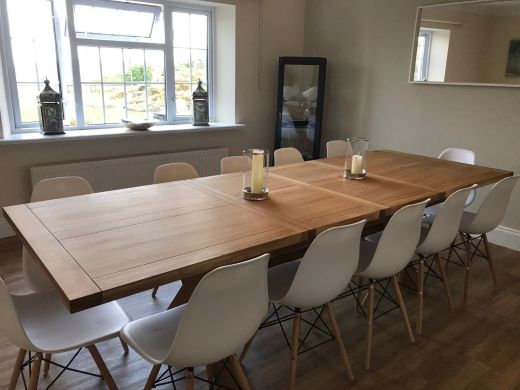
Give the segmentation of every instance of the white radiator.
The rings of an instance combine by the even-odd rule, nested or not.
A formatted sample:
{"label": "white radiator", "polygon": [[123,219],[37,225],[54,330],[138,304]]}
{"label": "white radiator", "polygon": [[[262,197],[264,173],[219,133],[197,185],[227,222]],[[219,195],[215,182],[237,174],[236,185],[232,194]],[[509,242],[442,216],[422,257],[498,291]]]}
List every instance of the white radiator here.
{"label": "white radiator", "polygon": [[229,152],[227,148],[212,149],[177,152],[165,154],[157,154],[108,159],[104,160],[73,162],[54,165],[30,167],[32,185],[43,179],[66,176],[79,176],[88,180],[96,192],[106,191],[150,184],[153,182],[154,169],[160,165],[175,162],[186,162],[192,164],[201,176],[208,176],[220,173],[220,162],[222,158],[227,157]]}

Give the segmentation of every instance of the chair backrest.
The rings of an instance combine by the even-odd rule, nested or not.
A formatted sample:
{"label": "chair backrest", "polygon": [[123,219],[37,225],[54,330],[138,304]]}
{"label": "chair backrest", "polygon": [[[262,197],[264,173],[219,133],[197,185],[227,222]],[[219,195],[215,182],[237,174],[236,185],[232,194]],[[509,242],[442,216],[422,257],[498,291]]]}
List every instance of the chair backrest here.
{"label": "chair backrest", "polygon": [[34,185],[31,197],[31,202],[43,201],[81,195],[90,194],[94,192],[89,182],[85,178],[74,176],[68,177],[61,177],[46,179],[40,181]]}
{"label": "chair backrest", "polygon": [[520,179],[520,175],[517,175],[503,179],[494,185],[489,193],[483,201],[475,217],[469,227],[468,233],[482,234],[487,233],[496,228],[500,224],[504,217],[513,189]]}
{"label": "chair backrest", "polygon": [[195,168],[189,163],[182,162],[180,163],[172,163],[161,165],[156,168],[154,172],[154,183],[156,184],[169,182],[181,180],[185,180],[192,179],[200,177],[199,176]]}
{"label": "chair backrest", "polygon": [[304,309],[322,305],[332,300],[346,288],[358,266],[361,235],[366,219],[355,224],[331,228],[318,235],[310,245],[302,259],[291,285],[284,297],[280,301],[285,305]]}
{"label": "chair backrest", "polygon": [[345,157],[346,153],[347,145],[346,141],[342,140],[334,140],[326,143],[327,158],[336,157]]}
{"label": "chair backrest", "polygon": [[281,148],[274,151],[274,165],[277,166],[296,163],[303,162],[304,160],[300,151],[295,148],[291,147],[287,147],[285,148]]}
{"label": "chair backrest", "polygon": [[476,156],[474,151],[468,149],[454,148],[447,148],[441,152],[438,158],[440,159],[469,164],[475,165]]}
{"label": "chair backrest", "polygon": [[190,367],[204,365],[216,362],[230,356],[246,344],[256,331],[267,313],[269,303],[267,277],[267,269],[269,254],[265,254],[254,259],[240,263],[219,268],[205,275],[194,291],[189,301],[178,326],[166,363],[173,362],[184,367]]}
{"label": "chair backrest", "polygon": [[251,159],[246,156],[230,156],[222,159],[221,162],[221,174],[226,174],[230,173],[243,172],[251,169]]}
{"label": "chair backrest", "polygon": [[473,186],[459,190],[450,195],[440,207],[431,226],[425,239],[416,250],[417,253],[424,255],[431,255],[439,252],[449,247],[457,233],[463,213],[466,199],[468,198],[468,194],[478,185],[474,184]]}
{"label": "chair backrest", "polygon": [[26,350],[35,350],[35,348],[29,340],[18,318],[16,308],[7,286],[2,278],[0,276],[0,330],[7,339],[13,344]]}
{"label": "chair backrest", "polygon": [[361,273],[370,275],[375,278],[385,278],[393,275],[401,271],[407,265],[414,255],[420,236],[422,218],[425,206],[431,200],[428,199],[424,201],[403,207],[392,216],[385,228],[382,234],[372,259],[368,267]]}
{"label": "chair backrest", "polygon": [[[440,159],[469,164],[474,165],[476,160],[476,155],[474,151],[468,149],[456,148],[447,148],[441,152],[438,158]],[[475,199],[476,194],[475,190],[469,192],[468,197],[465,203],[466,207],[473,203]]]}

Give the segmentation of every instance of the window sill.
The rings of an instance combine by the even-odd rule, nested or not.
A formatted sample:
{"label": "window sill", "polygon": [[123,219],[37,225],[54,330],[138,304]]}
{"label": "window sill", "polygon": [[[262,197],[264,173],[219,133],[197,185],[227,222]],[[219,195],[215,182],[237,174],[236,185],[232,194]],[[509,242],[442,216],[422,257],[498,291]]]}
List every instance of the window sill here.
{"label": "window sill", "polygon": [[194,126],[190,124],[170,125],[165,125],[155,126],[146,131],[136,131],[125,128],[111,128],[80,130],[71,130],[63,135],[50,135],[46,136],[40,133],[30,133],[12,134],[0,139],[0,145],[5,144],[11,145],[20,143],[23,144],[66,141],[87,140],[106,138],[115,138],[135,136],[145,136],[168,135],[189,133],[208,132],[223,130],[235,130],[245,128],[245,124],[211,122],[209,126]]}

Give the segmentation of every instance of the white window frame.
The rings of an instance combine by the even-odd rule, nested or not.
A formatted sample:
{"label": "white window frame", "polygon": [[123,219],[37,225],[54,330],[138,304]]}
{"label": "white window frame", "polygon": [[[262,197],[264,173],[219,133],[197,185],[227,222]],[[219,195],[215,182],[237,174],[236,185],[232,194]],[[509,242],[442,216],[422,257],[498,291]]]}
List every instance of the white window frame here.
{"label": "white window frame", "polygon": [[[74,25],[73,9],[75,0],[65,0],[66,5],[68,37],[70,44],[72,75],[74,90],[76,121],[77,126],[67,126],[67,130],[120,127],[120,124],[98,124],[86,125],[83,113],[83,103],[78,52],[78,46],[111,47],[119,48],[160,50],[164,51],[165,65],[164,71],[165,83],[165,100],[167,119],[163,124],[175,124],[190,123],[192,115],[176,115],[175,96],[175,73],[173,51],[173,34],[172,13],[176,11],[202,14],[208,17],[207,36],[207,82],[210,105],[210,119],[214,119],[215,108],[214,55],[214,39],[215,35],[214,16],[215,11],[214,7],[160,0],[137,0],[142,4],[163,5],[164,31],[165,43],[118,41],[77,37]],[[15,72],[11,46],[6,1],[0,1],[0,31],[4,37],[0,42],[1,57],[5,66],[4,78],[8,108],[8,115],[12,133],[20,133],[35,132],[39,127],[39,123],[22,123],[19,107]],[[59,34],[56,34],[56,52],[58,58],[61,52]],[[57,58],[58,68],[59,73],[59,62]],[[60,89],[62,88],[60,79]]]}

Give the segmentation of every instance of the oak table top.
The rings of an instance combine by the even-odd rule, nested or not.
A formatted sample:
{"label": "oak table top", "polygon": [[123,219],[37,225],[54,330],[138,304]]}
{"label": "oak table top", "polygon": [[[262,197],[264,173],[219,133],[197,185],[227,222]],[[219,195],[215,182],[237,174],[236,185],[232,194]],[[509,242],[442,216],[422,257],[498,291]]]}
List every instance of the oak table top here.
{"label": "oak table top", "polygon": [[261,254],[308,243],[320,232],[329,227],[362,220],[377,221],[390,215],[404,205],[431,198],[433,203],[441,201],[453,191],[474,184],[485,185],[509,176],[512,172],[445,161],[419,156],[387,151],[374,151],[367,155],[368,178],[360,181],[345,180],[342,176],[343,159],[332,158],[272,168],[269,179],[270,195],[267,201],[253,202],[241,199],[242,174],[231,174],[139,187],[55,200],[5,207],[4,214],[26,246],[41,263],[56,285],[70,311],[74,312],[137,293],[159,285],[203,274],[219,266],[245,260]]}

